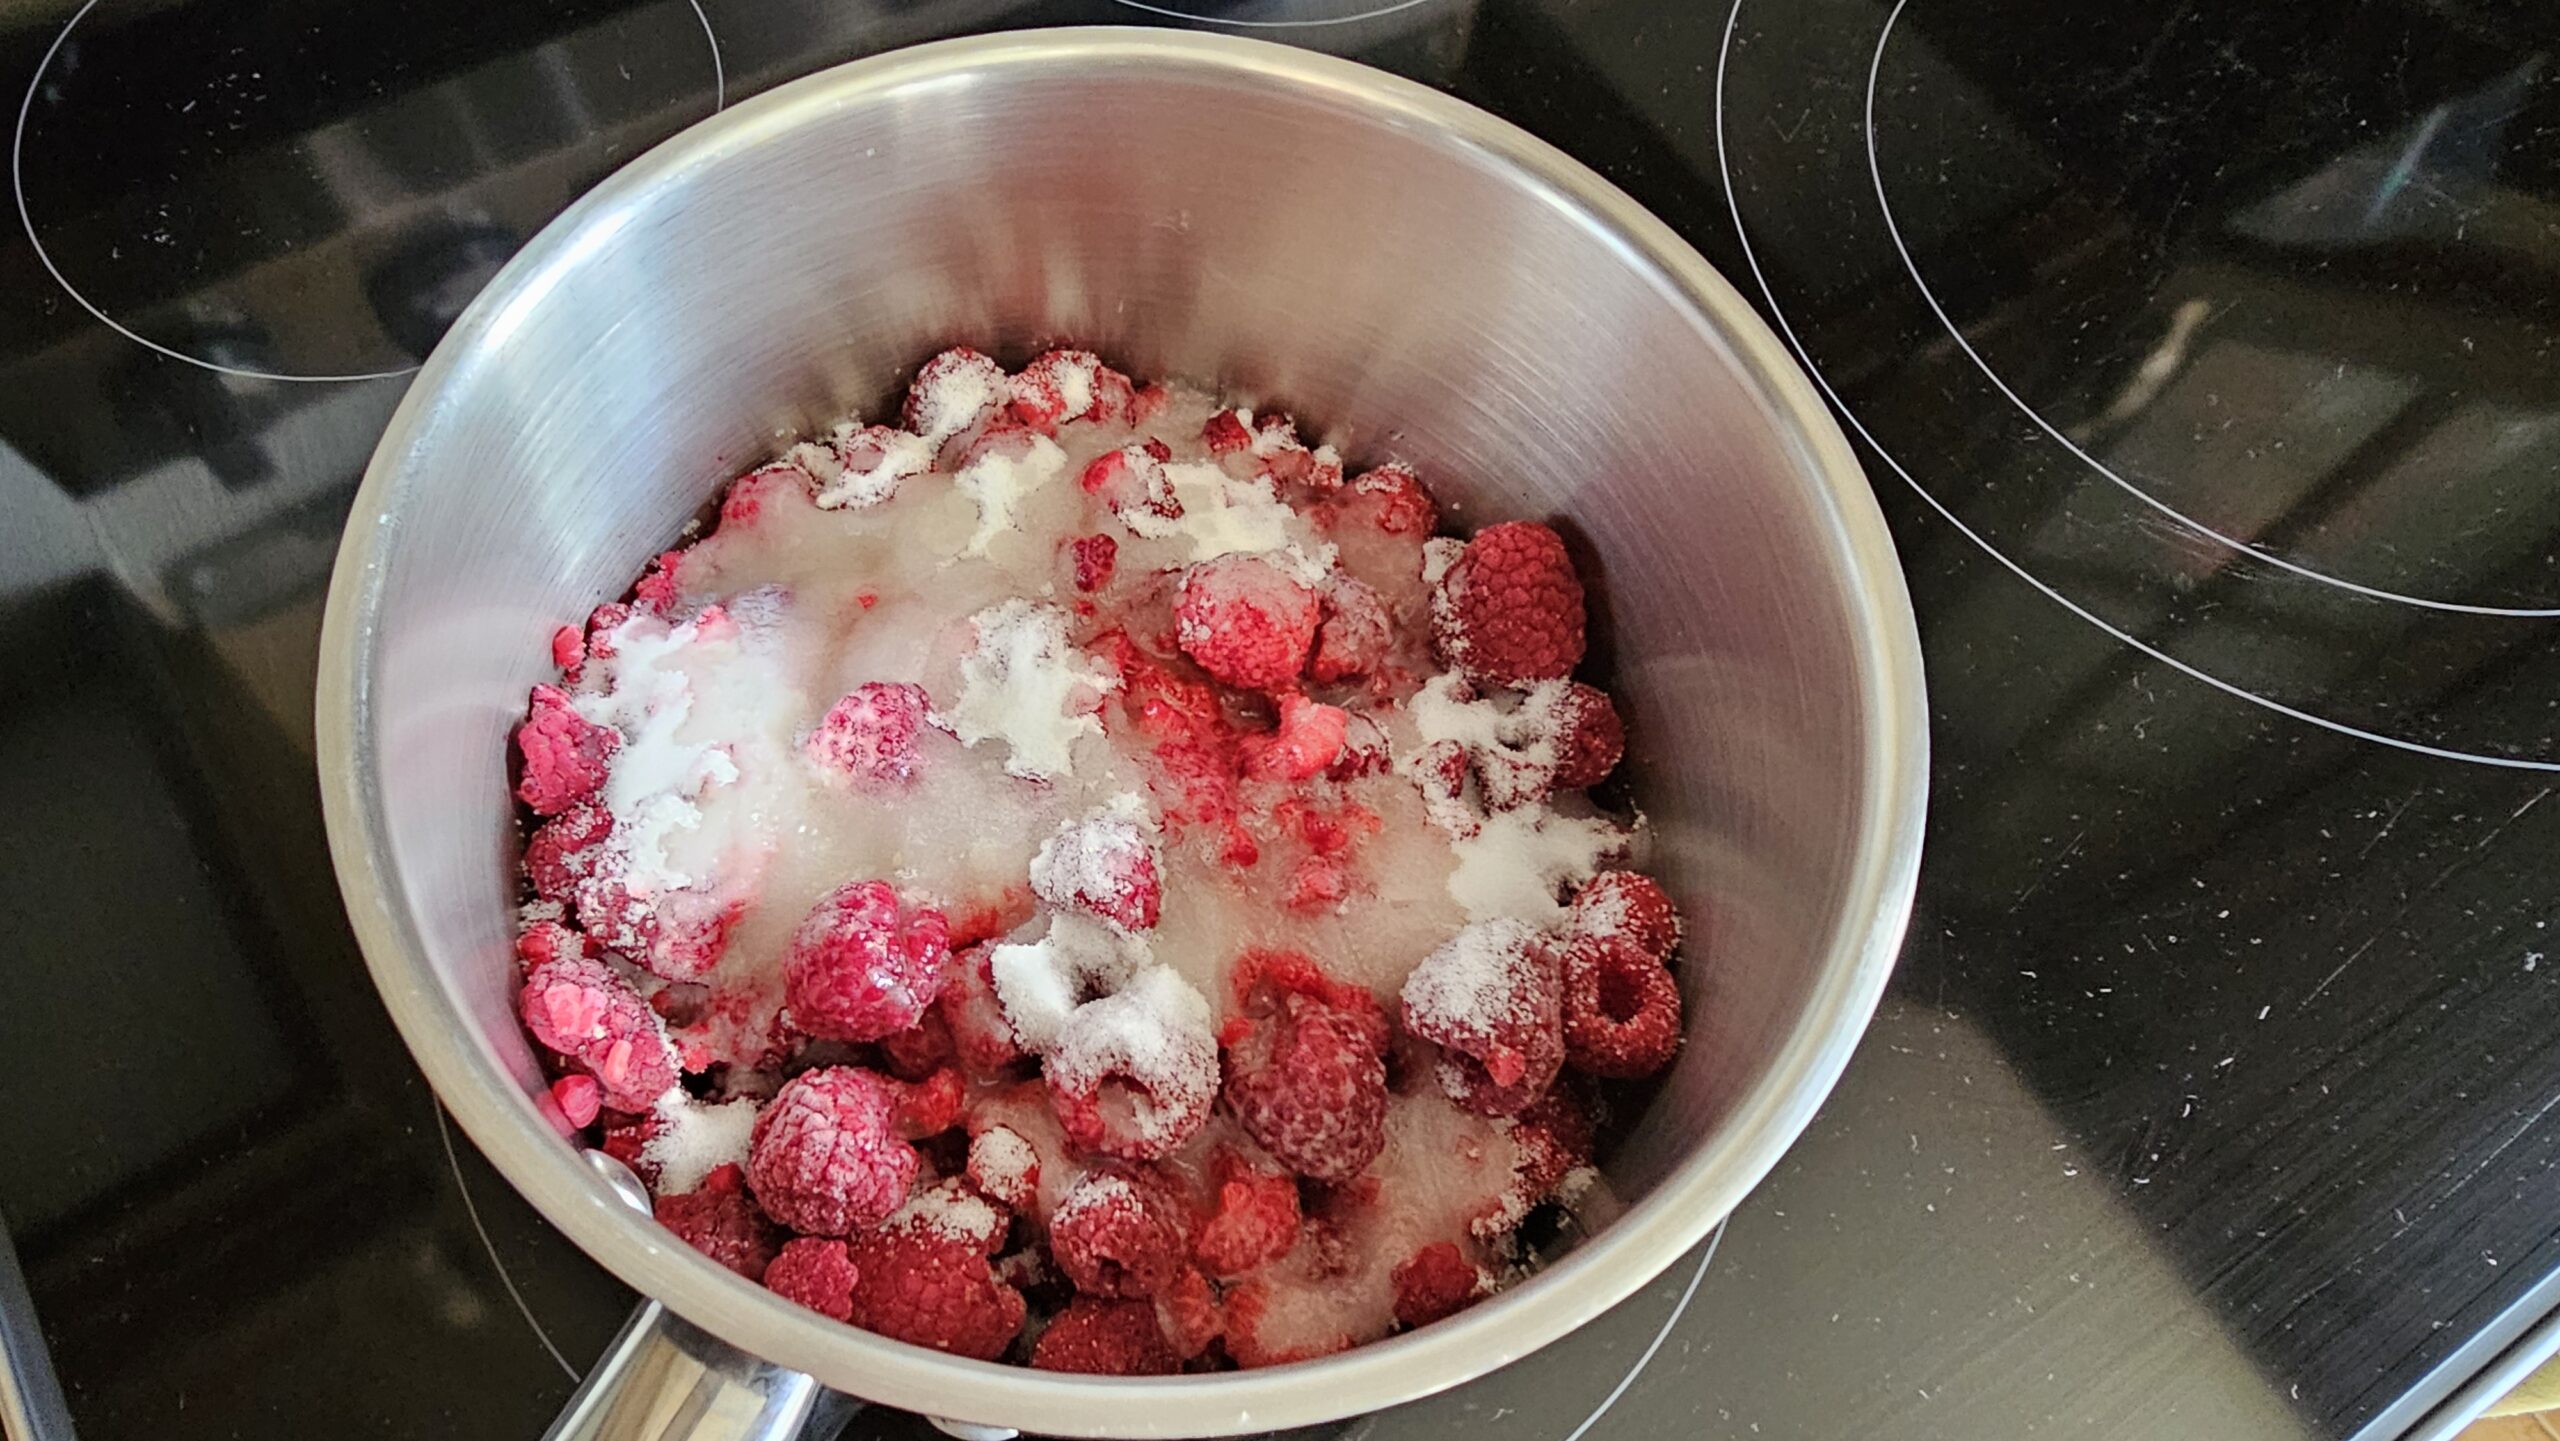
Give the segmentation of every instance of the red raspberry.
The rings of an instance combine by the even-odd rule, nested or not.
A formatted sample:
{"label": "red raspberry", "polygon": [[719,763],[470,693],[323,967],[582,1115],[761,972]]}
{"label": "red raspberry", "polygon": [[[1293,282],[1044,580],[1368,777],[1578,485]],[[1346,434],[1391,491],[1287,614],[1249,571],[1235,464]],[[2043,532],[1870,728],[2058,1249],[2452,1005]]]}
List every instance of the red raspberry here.
{"label": "red raspberry", "polygon": [[1490,1279],[1477,1265],[1467,1260],[1455,1243],[1445,1241],[1429,1244],[1392,1270],[1396,1319],[1409,1328],[1427,1325],[1461,1311],[1490,1290]]}
{"label": "red raspberry", "polygon": [[633,601],[634,608],[664,617],[671,617],[681,598],[679,575],[685,556],[684,550],[669,550],[653,558],[641,578],[634,584]]}
{"label": "red raspberry", "polygon": [[1192,1252],[1202,1271],[1221,1278],[1237,1277],[1285,1255],[1297,1244],[1302,1220],[1296,1181],[1289,1174],[1259,1170],[1233,1151],[1222,1147],[1212,1161],[1212,1176],[1217,1188],[1214,1210],[1201,1227]]}
{"label": "red raspberry", "polygon": [[599,1114],[602,1125],[599,1148],[628,1167],[653,1189],[660,1183],[660,1167],[644,1154],[645,1149],[663,1128],[663,1122],[655,1110],[634,1114],[607,1108]]}
{"label": "red raspberry", "polygon": [[786,493],[804,491],[811,478],[798,466],[778,460],[737,477],[721,497],[720,526],[742,528],[752,525],[761,515],[767,503]]}
{"label": "red raspberry", "polygon": [[1011,382],[1000,366],[983,354],[967,347],[958,347],[933,356],[920,369],[909,390],[904,409],[905,428],[937,446],[996,417],[1011,398]]}
{"label": "red raspberry", "polygon": [[1365,522],[1386,533],[1420,538],[1430,535],[1438,526],[1437,506],[1410,467],[1391,462],[1353,478],[1334,514],[1337,519]]}
{"label": "red raspberry", "polygon": [[1161,868],[1149,828],[1137,817],[1105,807],[1063,823],[1055,834],[1042,844],[1029,866],[1029,878],[1034,894],[1053,905],[1084,911],[1129,932],[1150,929],[1157,925],[1161,904]]}
{"label": "red raspberry", "polygon": [[1248,737],[1243,750],[1249,774],[1299,782],[1327,771],[1340,756],[1347,739],[1349,716],[1342,709],[1311,700],[1293,691],[1280,698],[1278,730],[1272,735]]}
{"label": "red raspberry", "polygon": [[1463,1109],[1488,1117],[1516,1114],[1546,1090],[1562,1064],[1564,1051],[1560,972],[1552,949],[1538,932],[1518,920],[1505,918],[1472,923],[1424,959],[1408,977],[1402,991],[1405,1030],[1440,1047],[1439,1079],[1443,1090]]}
{"label": "red raspberry", "polygon": [[1155,1299],[1160,1330],[1172,1351],[1186,1362],[1199,1357],[1224,1334],[1224,1321],[1216,1289],[1198,1268],[1185,1268]]}
{"label": "red raspberry", "polygon": [[605,782],[610,761],[623,740],[618,730],[592,723],[579,713],[566,693],[548,684],[533,687],[526,720],[516,731],[516,740],[524,765],[515,794],[537,815],[552,816],[597,793]]}
{"label": "red raspberry", "polygon": [[1029,1364],[1034,1368],[1069,1373],[1124,1376],[1169,1375],[1179,1371],[1181,1362],[1166,1341],[1153,1304],[1143,1300],[1105,1301],[1079,1296],[1051,1324],[1034,1346]]}
{"label": "red raspberry", "polygon": [[1385,773],[1393,762],[1384,728],[1371,717],[1355,712],[1346,714],[1345,746],[1325,772],[1330,780],[1345,781]]}
{"label": "red raspberry", "polygon": [[905,906],[894,888],[883,880],[845,884],[821,899],[793,936],[783,966],[785,997],[794,1027],[815,1038],[850,1041],[874,1040],[914,1027],[941,989],[950,960],[946,922],[938,909]]}
{"label": "red raspberry", "polygon": [[[1088,464],[1078,479],[1084,492],[1098,497],[1126,524],[1136,530],[1151,521],[1168,521],[1180,518],[1185,512],[1163,463],[1171,452],[1159,442],[1149,441],[1105,453]],[[1154,453],[1163,448],[1165,456]]]}
{"label": "red raspberry", "polygon": [[1111,536],[1102,533],[1078,538],[1070,543],[1073,572],[1073,584],[1078,591],[1088,593],[1099,591],[1110,583],[1116,567],[1117,543]]}
{"label": "red raspberry", "polygon": [[1020,1331],[1026,1310],[1022,1295],[999,1277],[987,1259],[1003,1245],[1008,1226],[1002,1213],[950,1180],[917,1192],[876,1228],[847,1238],[848,1256],[856,1271],[849,1316],[850,1323],[892,1338],[980,1360],[1001,1356]]}
{"label": "red raspberry", "polygon": [[1655,960],[1668,960],[1680,943],[1682,928],[1677,909],[1658,883],[1638,871],[1604,871],[1583,886],[1573,897],[1571,928],[1578,933],[1601,935],[1624,935]]}
{"label": "red raspberry", "polygon": [[1121,419],[1136,391],[1128,377],[1107,367],[1092,352],[1056,349],[1036,357],[1011,381],[1011,412],[1018,421],[1050,435],[1061,425],[1078,421]]}
{"label": "red raspberry", "polygon": [[565,904],[574,903],[578,885],[592,874],[605,857],[604,844],[612,832],[612,815],[599,805],[582,802],[563,809],[535,829],[525,845],[524,868],[535,895],[541,900]]}
{"label": "red raspberry", "polygon": [[896,1102],[881,1078],[865,1069],[838,1066],[807,1071],[787,1082],[758,1116],[752,1134],[747,1176],[755,1197],[773,1218],[799,1232],[840,1237],[882,1220],[902,1202],[919,1164],[914,1148],[896,1135]]}
{"label": "red raspberry", "polygon": [[995,1079],[1023,1059],[1023,1051],[994,987],[991,970],[992,944],[979,944],[955,957],[935,1008],[948,1025],[961,1065],[973,1078]]}
{"label": "red raspberry", "polygon": [[1098,1297],[1139,1298],[1153,1296],[1172,1280],[1185,1261],[1186,1245],[1182,1218],[1166,1182],[1152,1174],[1132,1169],[1090,1171],[1069,1187],[1048,1219],[1049,1244],[1061,1270],[1080,1293]]}
{"label": "red raspberry", "polygon": [[933,465],[933,447],[914,434],[882,424],[838,429],[821,449],[812,447],[794,451],[806,460],[805,490],[811,504],[821,510],[860,509],[882,504],[894,498],[903,483],[927,473]]}
{"label": "red raspberry", "polygon": [[1176,610],[1177,639],[1183,651],[1215,679],[1240,688],[1280,691],[1292,687],[1307,661],[1319,621],[1316,595],[1267,561],[1248,554],[1228,554],[1189,567],[1182,576]]}
{"label": "red raspberry", "polygon": [[543,920],[529,923],[520,930],[515,945],[516,956],[527,971],[546,963],[585,957],[587,953],[585,937],[558,921]]}
{"label": "red raspberry", "polygon": [[860,685],[836,701],[803,743],[803,753],[825,775],[862,784],[881,785],[901,784],[913,778],[920,756],[919,741],[932,702],[922,687],[914,684],[876,681]]}
{"label": "red raspberry", "polygon": [[1354,676],[1375,674],[1385,661],[1391,645],[1392,623],[1386,604],[1374,588],[1355,578],[1338,574],[1330,578],[1322,598],[1323,617],[1308,672],[1316,682],[1330,684]]}
{"label": "red raspberry", "polygon": [[1515,1150],[1514,1175],[1503,1195],[1470,1224],[1472,1232],[1481,1239],[1496,1241],[1514,1231],[1529,1211],[1552,1195],[1568,1174],[1593,1162],[1593,1139],[1589,1117],[1565,1087],[1557,1086],[1505,1123]]}
{"label": "red raspberry", "polygon": [[913,1083],[884,1077],[880,1083],[889,1090],[895,1109],[895,1122],[898,1133],[910,1141],[930,1138],[949,1132],[959,1125],[966,1105],[966,1084],[957,1070],[945,1068]]}
{"label": "red raspberry", "polygon": [[694,1191],[656,1197],[653,1209],[656,1220],[693,1248],[752,1282],[763,1279],[782,1241],[781,1231],[758,1210],[745,1188],[739,1168],[733,1162],[713,1169]]}
{"label": "red raspberry", "polygon": [[587,653],[584,634],[578,626],[562,625],[554,631],[550,644],[552,659],[566,682],[575,683],[582,672]]}
{"label": "red raspberry", "polygon": [[1555,789],[1582,789],[1599,783],[1615,769],[1624,752],[1624,726],[1609,696],[1598,688],[1579,682],[1569,682],[1545,705],[1543,719],[1553,737],[1556,761],[1551,783]]}
{"label": "red raspberry", "polygon": [[784,1243],[763,1273],[763,1284],[777,1295],[839,1321],[850,1320],[853,1291],[859,1276],[844,1241],[818,1238],[796,1238]]}
{"label": "red raspberry", "polygon": [[1203,425],[1202,438],[1213,454],[1223,455],[1250,448],[1253,434],[1246,424],[1244,416],[1233,409],[1224,409],[1212,414]]}
{"label": "red raspberry", "polygon": [[601,868],[578,883],[576,905],[579,923],[596,943],[623,955],[665,980],[695,981],[711,971],[725,951],[729,930],[743,913],[744,902],[725,902],[695,890],[679,889],[644,899],[632,893],[620,873]]}
{"label": "red raspberry", "polygon": [[1047,1058],[1044,1071],[1052,1109],[1069,1141],[1083,1151],[1132,1160],[1158,1160],[1174,1152],[1205,1124],[1218,1089],[1218,1056],[1204,1000],[1168,967],[1148,968],[1119,991],[1077,1007]]}
{"label": "red raspberry", "polygon": [[677,1081],[676,1059],[658,1017],[621,977],[602,961],[567,956],[533,966],[519,994],[519,1009],[528,1029],[538,1042],[586,1067],[603,1088],[606,1101],[620,1110],[646,1110]]}
{"label": "red raspberry", "polygon": [[1311,1179],[1339,1183],[1359,1174],[1383,1150],[1387,1092],[1384,1062],[1365,1027],[1307,995],[1284,997],[1277,1016],[1256,1026],[1232,1046],[1227,1057],[1224,1097],[1248,1134],[1282,1164]]}
{"label": "red raspberry", "polygon": [[1583,589],[1560,537],[1550,527],[1532,522],[1504,522],[1479,531],[1442,578],[1433,596],[1434,634],[1444,659],[1477,684],[1515,686],[1568,675],[1585,653]]}
{"label": "red raspberry", "polygon": [[1258,948],[1244,952],[1230,970],[1229,981],[1239,1018],[1230,1041],[1245,1034],[1245,1021],[1277,1015],[1288,996],[1304,996],[1319,1002],[1360,1029],[1372,1049],[1383,1057],[1390,1043],[1391,1027],[1381,1007],[1367,988],[1333,979],[1302,952],[1275,948]]}
{"label": "red raspberry", "polygon": [[1028,1213],[1036,1209],[1041,1169],[1038,1151],[1025,1137],[1007,1125],[990,1125],[972,1135],[965,1167],[968,1182],[984,1195],[1018,1213]]}
{"label": "red raspberry", "polygon": [[549,1089],[550,1098],[568,1125],[575,1130],[582,1130],[596,1120],[601,1113],[602,1097],[601,1087],[592,1076],[578,1074],[560,1077]]}
{"label": "red raspberry", "polygon": [[1614,936],[1576,934],[1563,945],[1564,1034],[1567,1062],[1589,1074],[1616,1079],[1635,1079],[1656,1073],[1671,1061],[1682,1041],[1682,999],[1676,983],[1664,964],[1624,933]]}
{"label": "red raspberry", "polygon": [[1135,390],[1126,410],[1128,423],[1134,426],[1142,426],[1162,412],[1171,399],[1169,387],[1160,382],[1152,382]]}
{"label": "red raspberry", "polygon": [[915,1026],[881,1039],[879,1043],[886,1069],[901,1081],[921,1081],[957,1060],[957,1048],[947,1022],[938,1009],[929,1008]]}

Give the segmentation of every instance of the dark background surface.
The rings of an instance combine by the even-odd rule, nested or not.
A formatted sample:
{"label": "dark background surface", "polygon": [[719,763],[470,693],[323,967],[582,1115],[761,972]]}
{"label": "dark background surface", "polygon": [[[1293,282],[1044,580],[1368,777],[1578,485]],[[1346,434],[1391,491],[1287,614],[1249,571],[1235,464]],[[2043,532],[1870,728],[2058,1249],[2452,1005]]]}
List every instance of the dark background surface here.
{"label": "dark background surface", "polygon": [[[1212,24],[1362,57],[1473,99],[1575,152],[1686,233],[1782,331],[1846,411],[1903,550],[1929,656],[1936,787],[1920,910],[1889,1001],[1833,1101],[1721,1242],[1571,1341],[1450,1396],[1335,1430],[1351,1436],[2340,1436],[2397,1431],[2523,1314],[2560,1263],[2560,948],[2552,931],[2560,672],[2560,19],[2529,3],[2122,5],[1600,0],[1195,0]],[[840,60],[950,33],[1066,21],[1174,22],[1110,0],[686,0],[0,4],[0,75],[31,90],[16,144],[27,233],[0,234],[0,1200],[83,1436],[537,1436],[630,1303],[445,1128],[374,997],[337,905],[311,782],[311,660],[335,531],[405,373],[493,267],[588,183],[716,105]],[[849,1435],[914,1435],[915,1420],[866,1412]]]}

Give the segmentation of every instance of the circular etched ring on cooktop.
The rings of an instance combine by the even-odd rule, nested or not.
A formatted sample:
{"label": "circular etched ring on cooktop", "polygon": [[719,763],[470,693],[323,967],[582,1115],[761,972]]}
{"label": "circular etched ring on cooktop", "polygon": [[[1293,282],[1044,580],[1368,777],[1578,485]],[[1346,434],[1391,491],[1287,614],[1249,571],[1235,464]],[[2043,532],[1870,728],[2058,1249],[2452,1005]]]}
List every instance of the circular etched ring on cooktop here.
{"label": "circular etched ring on cooktop", "polygon": [[532,0],[462,14],[449,5],[326,7],[286,0],[150,8],[124,0],[85,0],[41,58],[19,111],[11,170],[21,222],[38,257],[62,288],[97,321],[159,354],[234,376],[297,381],[361,380],[408,373],[503,260],[577,195],[648,146],[720,108],[726,94],[716,38],[696,0]]}
{"label": "circular etched ring on cooktop", "polygon": [[[2313,227],[2267,225],[2266,194],[2300,182],[2300,172],[2213,197],[2214,224],[2164,232],[2116,195],[2092,198],[2069,183],[2125,107],[2058,34],[2022,29],[2017,6],[1993,0],[1936,0],[1911,10],[1877,70],[1886,9],[1840,0],[1781,6],[1733,0],[1718,53],[1713,92],[1715,153],[1742,257],[1772,323],[1844,423],[1926,507],[2005,571],[2127,649],[2033,677],[2019,726],[2069,729],[2081,762],[2100,765],[2159,718],[2144,659],[2252,706],[2344,736],[2442,759],[2533,771],[2560,771],[2550,666],[2560,628],[2527,614],[2560,586],[2560,485],[2548,484],[2560,411],[2548,366],[2525,363],[2558,332],[2551,302],[2522,299],[2522,343],[2462,303],[2413,315],[2395,305],[2451,276],[2474,288],[2498,283],[2502,267],[2476,263],[2459,231],[2349,251]],[[2274,544],[2352,522],[2374,558],[2392,550],[2481,560],[2463,586],[2392,586],[2408,595],[2483,606],[2469,611],[2401,603],[2316,580],[2202,536],[2109,484],[2014,406],[1949,336],[1949,319],[1974,345],[2070,331],[2045,309],[2060,265],[2140,267],[2156,252],[2166,264],[2227,266],[2242,304],[2281,312],[2258,354],[2316,358],[2330,378],[2370,388],[2349,411],[2388,421],[2339,463],[2304,468],[2312,484],[2279,495],[2282,532],[2225,531]],[[2131,360],[2160,387],[2122,410],[2168,413],[2182,437],[2222,430],[2231,393],[2191,383],[2224,339],[2222,312],[2182,302]],[[2400,329],[2450,322],[2515,357],[2494,377],[2432,373],[2413,361]],[[2434,482],[2448,453],[2523,466],[2507,509],[2449,507]],[[1990,134],[2001,163],[1940,169],[1906,196],[1897,184],[1908,132],[1926,126],[1947,145]],[[2473,48],[2461,73],[2400,98],[2411,114],[2530,77],[2513,53]],[[2254,723],[2215,710],[2176,711],[2191,764],[2208,765],[2253,743]],[[2296,481],[2297,452],[2253,446],[2256,470],[2205,469],[2181,478],[2244,487]],[[2032,131],[2011,121],[2021,84],[2083,97],[2069,124]],[[2560,185],[2560,167],[2524,162],[2500,172],[2523,214],[2540,214]],[[2123,6],[2087,22],[2156,32],[2173,11]],[[2302,169],[2330,178],[2358,152],[2333,132]],[[2190,11],[2230,25],[2291,23],[2273,6]],[[2505,237],[2530,257],[2548,243],[2531,227]],[[1996,606],[1999,589],[1965,581],[1956,594]],[[1902,251],[1942,296],[1925,305]],[[1881,213],[1878,175],[1896,212],[1900,244]],[[2367,317],[2351,336],[2321,306]],[[1864,164],[1871,129],[1883,129],[1876,168]],[[2090,356],[2064,354],[2066,376],[2090,370]],[[2370,389],[2377,375],[2417,393]],[[2480,406],[2484,379],[2502,410]]]}
{"label": "circular etched ring on cooktop", "polygon": [[1154,14],[1243,28],[1278,28],[1344,24],[1415,8],[1430,0],[1114,0],[1124,7]]}
{"label": "circular etched ring on cooktop", "polygon": [[[2353,468],[2356,448],[2417,406],[2424,383],[2373,367],[2337,365],[2301,341],[2318,326],[2320,306],[2266,316],[2212,291],[2212,252],[2310,289],[2340,252],[2457,243],[2465,231],[2454,188],[2475,193],[2498,164],[2501,134],[2541,67],[2539,56],[2411,114],[2315,65],[2274,73],[2239,56],[2235,27],[2261,50],[2284,42],[2219,11],[2184,11],[2156,29],[2090,42],[2069,83],[2085,89],[2092,75],[2124,75],[2118,143],[2082,145],[2057,183],[2068,194],[2136,221],[2099,264],[2056,264],[2047,282],[2068,292],[2037,307],[2056,324],[1988,327],[1978,340],[1950,309],[1944,288],[1999,294],[2015,287],[1980,283],[1951,249],[1944,276],[1924,267],[1897,213],[1898,195],[1926,206],[1951,177],[1986,159],[1975,131],[1879,112],[1879,83],[1910,0],[1898,0],[1883,20],[1867,69],[1864,126],[1867,177],[1900,265],[1954,345],[2016,412],[2125,496],[2199,539],[2300,578],[2374,600],[2458,614],[2532,618],[2560,616],[2542,596],[2458,598],[2422,590],[2430,581],[2456,591],[2483,585],[2475,546],[2447,555],[2394,543],[2347,501],[2341,517],[2268,542],[2252,536],[2327,467]],[[2496,517],[2522,492],[2549,491],[2560,461],[2544,461],[2540,478],[2525,474],[2555,428],[2511,395],[2419,418],[2443,428],[2438,449],[2472,462],[2438,464],[2425,489],[2432,509]],[[2430,380],[2488,392],[2529,390],[2471,335],[2409,336],[2398,358]],[[2233,412],[2213,434],[2181,435],[2145,420],[2144,403],[2170,384],[2221,388]],[[2221,218],[2188,187],[2211,191],[2235,167],[2264,195],[2218,226],[2232,234],[2219,245],[2186,232]],[[2039,110],[2058,102],[2030,80],[2012,90],[2010,119],[2032,135]],[[2020,11],[2017,22],[2092,29],[2078,18]],[[2512,309],[2505,296],[2478,294],[2467,305],[2483,314]],[[2255,463],[2262,484],[2230,485],[2227,468]],[[2458,264],[2443,265],[2442,288],[2470,284]],[[2006,344],[2018,352],[2015,364],[1985,354]],[[2514,452],[2505,466],[2475,463],[2502,450]],[[1918,80],[1885,93],[1913,100]],[[2403,463],[2429,464],[2423,442]],[[2038,383],[2059,395],[2029,398]]]}

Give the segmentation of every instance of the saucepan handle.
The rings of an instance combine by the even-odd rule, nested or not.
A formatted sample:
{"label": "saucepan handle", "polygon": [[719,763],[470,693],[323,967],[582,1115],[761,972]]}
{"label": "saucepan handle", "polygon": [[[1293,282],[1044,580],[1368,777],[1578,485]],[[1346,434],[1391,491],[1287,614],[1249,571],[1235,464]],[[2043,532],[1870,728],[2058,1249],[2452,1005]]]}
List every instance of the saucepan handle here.
{"label": "saucepan handle", "polygon": [[858,1404],[803,1374],[754,1358],[647,1300],[636,1311],[546,1435],[546,1441],[827,1441],[839,1432]]}

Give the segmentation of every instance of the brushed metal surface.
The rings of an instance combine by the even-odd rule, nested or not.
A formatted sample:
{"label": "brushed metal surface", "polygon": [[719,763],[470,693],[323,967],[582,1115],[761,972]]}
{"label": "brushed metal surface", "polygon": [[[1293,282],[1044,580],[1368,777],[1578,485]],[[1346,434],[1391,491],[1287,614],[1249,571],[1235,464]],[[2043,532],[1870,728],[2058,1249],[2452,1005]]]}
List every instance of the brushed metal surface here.
{"label": "brushed metal surface", "polygon": [[[782,86],[660,146],[571,208],[503,271],[433,354],[385,435],[355,506],[330,592],[318,706],[319,766],[340,884],[380,991],[422,1068],[478,1146],[551,1220],[620,1277],[735,1347],[862,1397],[965,1422],[1067,1435],[1206,1435],[1296,1425],[1368,1411],[1454,1385],[1543,1345],[1633,1292],[1723,1218],[1798,1134],[1846,1063],[1890,970],[1912,898],[1927,777],[1917,640],[1894,554],[1856,461],[1807,384],[1735,292],[1671,231],[1566,155],[1458,101],[1353,64],[1251,40],[1089,28],[986,37],[905,50]],[[748,1285],[637,1217],[535,1111],[540,1072],[510,1010],[514,826],[504,787],[504,739],[556,625],[616,591],[728,475],[772,451],[777,436],[886,399],[917,359],[961,339],[1019,358],[1054,338],[1089,344],[1138,374],[1176,376],[1293,409],[1357,461],[1394,456],[1418,465],[1465,525],[1511,516],[1555,517],[1596,582],[1598,639],[1629,712],[1631,773],[1652,823],[1652,865],[1690,906],[1692,1044],[1611,1168],[1635,1205],[1617,1224],[1520,1289],[1442,1324],[1319,1362],[1227,1376],[1098,1381],[957,1360],[828,1323]]]}

